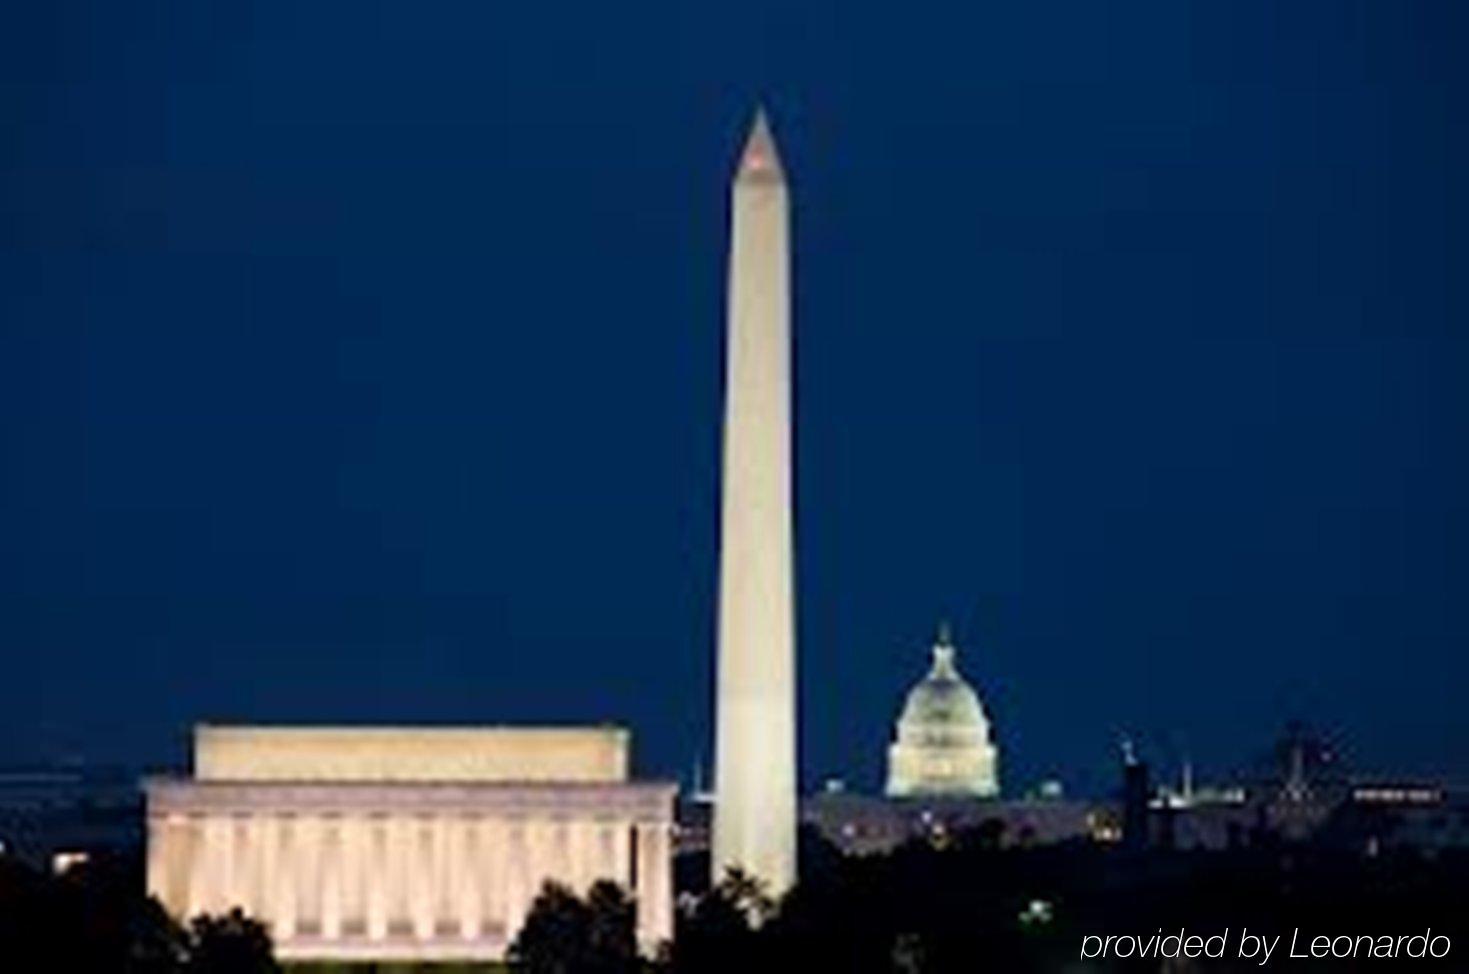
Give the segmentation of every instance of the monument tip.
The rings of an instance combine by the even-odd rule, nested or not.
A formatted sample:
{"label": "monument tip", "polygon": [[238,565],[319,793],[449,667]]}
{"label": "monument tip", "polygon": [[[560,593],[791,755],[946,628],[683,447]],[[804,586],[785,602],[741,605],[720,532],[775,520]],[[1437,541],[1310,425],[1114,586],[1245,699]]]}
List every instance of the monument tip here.
{"label": "monument tip", "polygon": [[782,178],[782,168],[768,117],[763,105],[758,105],[741,156],[737,178]]}

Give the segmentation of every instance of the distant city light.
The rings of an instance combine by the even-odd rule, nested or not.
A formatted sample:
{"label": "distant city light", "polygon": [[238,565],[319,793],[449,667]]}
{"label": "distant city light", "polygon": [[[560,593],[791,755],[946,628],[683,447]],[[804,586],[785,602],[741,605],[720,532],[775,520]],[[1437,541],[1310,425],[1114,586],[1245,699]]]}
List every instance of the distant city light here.
{"label": "distant city light", "polygon": [[1353,790],[1352,798],[1355,802],[1370,804],[1440,804],[1443,800],[1443,793],[1440,789],[1425,787],[1360,787]]}
{"label": "distant city light", "polygon": [[90,855],[83,851],[62,851],[54,854],[51,862],[53,874],[60,876],[64,875],[79,866],[85,865],[89,861]]}
{"label": "distant city light", "polygon": [[1025,925],[1037,925],[1050,923],[1054,916],[1054,910],[1052,905],[1049,901],[1033,898],[1019,914],[1019,921]]}

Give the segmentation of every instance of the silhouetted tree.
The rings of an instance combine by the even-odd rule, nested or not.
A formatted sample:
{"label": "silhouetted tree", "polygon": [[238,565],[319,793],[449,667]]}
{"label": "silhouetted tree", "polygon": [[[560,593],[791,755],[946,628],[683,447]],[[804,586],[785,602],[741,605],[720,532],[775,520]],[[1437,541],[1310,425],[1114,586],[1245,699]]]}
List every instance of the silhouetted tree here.
{"label": "silhouetted tree", "polygon": [[120,972],[124,974],[174,974],[180,970],[184,959],[184,934],[157,903],[143,896],[141,869],[131,860],[106,856],[75,866],[60,876],[48,875],[12,858],[0,856],[0,969],[7,969],[14,957],[46,957],[51,970]]}
{"label": "silhouetted tree", "polygon": [[547,881],[536,898],[516,939],[510,948],[507,959],[511,970],[525,974],[578,974],[589,941],[590,915],[588,908],[570,889],[559,883]]}
{"label": "silhouetted tree", "polygon": [[827,838],[821,830],[808,823],[804,823],[799,826],[797,837],[798,859],[798,873],[803,882],[811,878],[830,875],[839,869],[844,858],[844,854],[841,849]]}
{"label": "silhouetted tree", "polygon": [[636,935],[636,905],[616,883],[604,880],[593,884],[588,893],[587,902],[590,915],[589,950],[590,971],[600,974],[620,974],[637,970],[640,963]]}
{"label": "silhouetted tree", "polygon": [[0,970],[9,970],[15,957],[46,957],[48,970],[102,972],[121,974],[273,974],[278,971],[265,928],[236,911],[225,917],[199,919],[187,931],[174,922],[156,900],[145,896],[140,864],[130,859],[103,855],[54,877],[0,856]]}
{"label": "silhouetted tree", "polygon": [[187,950],[187,938],[185,932],[167,913],[161,903],[153,897],[147,897],[132,915],[132,922],[127,944],[127,961],[124,970],[129,974],[171,974],[182,969]]}
{"label": "silhouetted tree", "polygon": [[[1105,848],[1089,842],[1000,847],[978,833],[941,850],[919,840],[884,855],[846,857],[827,873],[805,875],[761,924],[751,926],[744,899],[749,881],[727,879],[682,915],[668,962],[675,974],[719,974],[767,970],[840,971],[844,974],[940,974],[989,970],[1026,974],[1076,969],[1083,934],[1219,933],[1228,927],[1236,938],[1243,927],[1266,933],[1380,931],[1420,935],[1427,927],[1450,938],[1456,948],[1469,934],[1456,906],[1469,899],[1469,853],[1444,849],[1432,855],[1394,848],[1368,855],[1338,846],[1277,841],[1221,851]],[[1091,971],[1158,971],[1159,959],[1111,959],[1086,962]],[[1227,956],[1201,969],[1224,972],[1258,970],[1258,961]],[[1340,960],[1319,966],[1300,961],[1301,970],[1338,970]],[[1460,969],[1461,962],[1423,962],[1432,969]]]}
{"label": "silhouetted tree", "polygon": [[677,918],[675,938],[667,958],[672,971],[702,974],[744,974],[755,969],[759,962],[761,944],[753,925],[769,919],[773,912],[773,904],[758,881],[739,870],[731,869],[723,880],[699,898],[694,907]]}
{"label": "silhouetted tree", "polygon": [[616,884],[604,880],[594,884],[585,902],[563,885],[548,880],[536,898],[519,934],[510,949],[508,959],[511,970],[525,974],[627,974],[638,969],[640,963],[637,949],[634,904]]}
{"label": "silhouetted tree", "polygon": [[273,957],[271,941],[264,927],[237,908],[220,917],[204,916],[196,918],[191,924],[186,971],[190,974],[277,974],[280,970]]}
{"label": "silhouetted tree", "polygon": [[960,844],[983,850],[994,851],[1001,848],[1007,827],[1007,823],[1002,819],[997,817],[987,817],[971,830],[961,833]]}

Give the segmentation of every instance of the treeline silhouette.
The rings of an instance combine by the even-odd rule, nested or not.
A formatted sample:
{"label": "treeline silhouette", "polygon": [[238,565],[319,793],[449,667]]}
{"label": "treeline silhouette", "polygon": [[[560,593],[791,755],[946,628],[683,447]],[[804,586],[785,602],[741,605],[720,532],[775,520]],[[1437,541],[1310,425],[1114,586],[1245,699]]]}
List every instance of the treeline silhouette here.
{"label": "treeline silhouette", "polygon": [[174,922],[157,901],[145,895],[141,865],[130,857],[100,856],[55,875],[41,872],[12,857],[0,856],[0,971],[51,971],[84,974],[277,974],[280,969],[273,958],[270,940],[264,927],[236,911],[222,917],[200,917],[185,927]]}
{"label": "treeline silhouette", "polygon": [[[951,972],[1260,971],[1259,959],[1234,957],[1242,931],[1284,938],[1268,969],[1327,970],[1469,969],[1464,905],[1469,902],[1469,854],[1459,850],[1431,855],[1409,850],[1366,852],[1285,842],[1264,832],[1231,850],[1131,849],[1082,842],[1030,847],[1005,845],[997,828],[982,827],[935,842],[916,840],[885,855],[844,857],[812,831],[802,833],[801,883],[776,903],[751,879],[734,872],[713,888],[679,897],[675,940],[649,959],[637,951],[634,900],[612,883],[597,883],[584,898],[553,882],[542,888],[509,954],[509,969],[526,974],[769,974],[778,971],[925,974]],[[98,859],[53,877],[0,857],[0,970],[49,970],[143,974],[267,974],[278,970],[265,928],[237,913],[180,927],[144,894],[140,866],[128,860]],[[1293,930],[1300,928],[1302,945],[1314,937],[1444,935],[1451,947],[1446,957],[1308,961],[1283,957]],[[1228,930],[1227,951],[1223,960],[1081,958],[1084,936],[1218,935]],[[689,876],[707,874],[707,859],[682,858],[678,868]],[[44,957],[42,968],[21,961]]]}
{"label": "treeline silhouette", "polygon": [[[1260,971],[1259,958],[1236,957],[1242,931],[1283,937],[1268,967],[1288,964],[1292,970],[1413,969],[1469,970],[1469,925],[1463,913],[1469,898],[1469,856],[1462,851],[1430,856],[1407,850],[1372,855],[1281,841],[1265,832],[1251,837],[1249,846],[1227,850],[1119,849],[1086,841],[1028,848],[1001,846],[996,828],[981,828],[955,836],[941,846],[917,840],[886,855],[844,858],[813,833],[803,833],[801,883],[777,904],[762,903],[745,877],[730,877],[680,914],[677,936],[663,963],[673,971],[718,974],[767,970],[889,972],[1230,971]],[[1299,927],[1302,950],[1314,936],[1444,934],[1453,946],[1444,959],[1310,960],[1284,958],[1293,931]],[[1218,934],[1229,931],[1224,959],[1080,958],[1085,935]]]}

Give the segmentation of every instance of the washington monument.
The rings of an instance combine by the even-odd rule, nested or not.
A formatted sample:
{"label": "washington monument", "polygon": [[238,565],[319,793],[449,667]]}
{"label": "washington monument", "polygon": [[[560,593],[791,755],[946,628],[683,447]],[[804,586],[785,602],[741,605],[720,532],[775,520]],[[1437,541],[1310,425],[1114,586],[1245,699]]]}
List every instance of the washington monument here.
{"label": "washington monument", "polygon": [[764,111],[757,113],[732,184],[719,582],[715,800],[711,865],[715,883],[733,866],[762,882],[770,895],[779,896],[794,884],[796,871],[796,715],[793,571],[789,215],[786,181]]}

